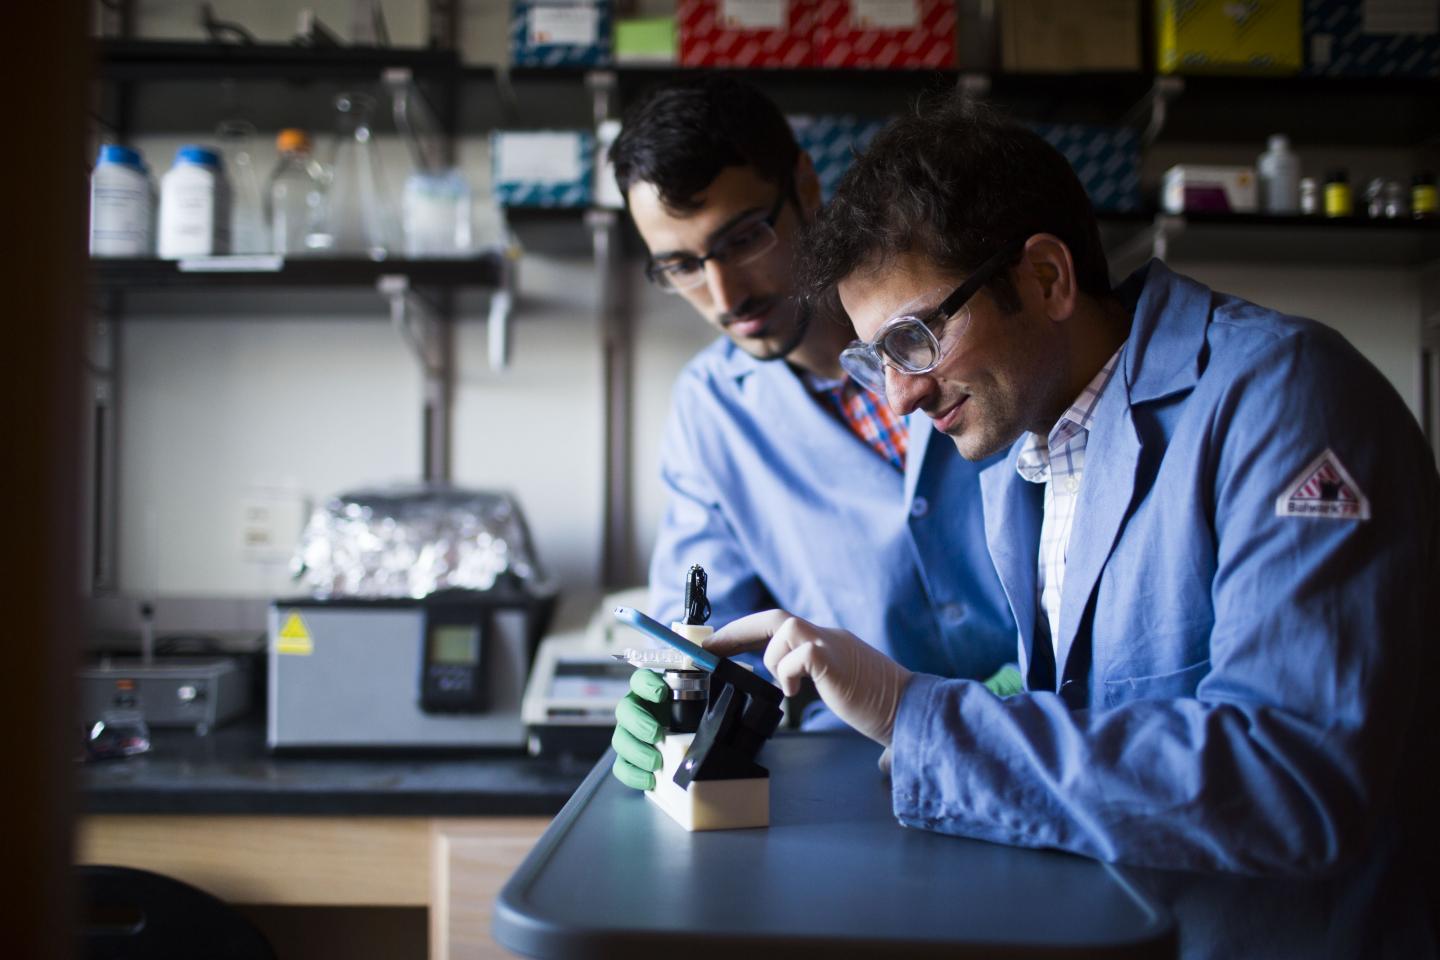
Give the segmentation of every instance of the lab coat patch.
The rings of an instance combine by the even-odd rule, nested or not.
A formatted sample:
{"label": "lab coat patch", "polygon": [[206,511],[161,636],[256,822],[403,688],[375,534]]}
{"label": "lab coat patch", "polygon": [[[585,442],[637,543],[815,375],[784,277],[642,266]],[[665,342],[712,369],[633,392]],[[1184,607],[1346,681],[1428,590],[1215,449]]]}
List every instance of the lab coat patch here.
{"label": "lab coat patch", "polygon": [[1313,517],[1333,519],[1367,520],[1371,517],[1369,501],[1332,451],[1328,449],[1302,470],[1276,501],[1276,515],[1282,517]]}

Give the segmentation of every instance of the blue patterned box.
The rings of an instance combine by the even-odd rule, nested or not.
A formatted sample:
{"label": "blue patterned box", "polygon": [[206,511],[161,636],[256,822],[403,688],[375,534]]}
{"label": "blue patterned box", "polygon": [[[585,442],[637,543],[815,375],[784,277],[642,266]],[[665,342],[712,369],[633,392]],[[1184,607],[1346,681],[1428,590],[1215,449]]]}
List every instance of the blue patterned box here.
{"label": "blue patterned box", "polygon": [[795,134],[799,146],[811,156],[821,185],[823,201],[828,202],[856,155],[864,150],[888,121],[859,118],[853,115],[816,115],[812,116],[792,116],[787,118]]}
{"label": "blue patterned box", "polygon": [[577,66],[602,66],[610,63],[612,38],[612,0],[514,0],[510,28],[511,61],[513,65],[548,67]]}
{"label": "blue patterned box", "polygon": [[1383,17],[1385,7],[1369,5],[1362,0],[1305,0],[1302,21],[1306,60],[1304,72],[1312,75],[1440,77],[1440,3],[1411,4],[1401,16]]}
{"label": "blue patterned box", "polygon": [[1138,131],[1131,128],[1068,124],[1030,123],[1030,127],[1061,152],[1070,162],[1097,212],[1128,212],[1140,209],[1140,140]]}
{"label": "blue patterned box", "polygon": [[492,190],[497,202],[507,207],[587,207],[591,204],[595,147],[593,134],[587,131],[496,131],[491,134]]}

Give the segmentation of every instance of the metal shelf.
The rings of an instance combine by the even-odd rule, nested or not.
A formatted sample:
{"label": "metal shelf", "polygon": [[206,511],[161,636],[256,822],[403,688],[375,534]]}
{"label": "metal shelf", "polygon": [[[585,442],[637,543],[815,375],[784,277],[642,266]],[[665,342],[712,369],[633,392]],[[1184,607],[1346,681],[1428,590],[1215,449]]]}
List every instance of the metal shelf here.
{"label": "metal shelf", "polygon": [[1440,258],[1440,220],[1345,218],[1251,214],[1161,214],[1147,220],[1101,219],[1113,272],[1123,275],[1153,256],[1168,260],[1206,260],[1268,264],[1415,267]]}
{"label": "metal shelf", "polygon": [[[790,113],[836,112],[838,91],[843,91],[843,112],[880,117],[896,113],[921,94],[961,88],[1031,120],[1112,124],[1136,121],[1136,111],[1161,83],[1171,104],[1160,139],[1170,142],[1259,142],[1276,127],[1276,106],[1283,106],[1284,122],[1294,143],[1413,147],[1440,142],[1440,78],[1204,75],[1161,76],[1145,71],[1047,74],[962,70],[896,70],[812,68],[690,68],[667,65],[624,65],[558,68],[463,65],[453,50],[421,48],[314,48],[273,44],[242,45],[198,42],[98,40],[95,45],[99,77],[106,80],[133,81],[225,80],[340,83],[379,79],[386,69],[405,68],[418,78],[456,84],[473,94],[488,89],[505,89],[548,123],[572,120],[571,111],[551,101],[585,92],[586,76],[599,72],[614,75],[622,104],[654,84],[728,73],[756,83]],[[467,133],[506,121],[484,106],[472,107],[460,125]]]}
{"label": "metal shelf", "polygon": [[449,260],[363,259],[234,257],[192,261],[176,261],[156,259],[92,259],[91,264],[92,279],[98,288],[110,290],[213,287],[375,287],[382,276],[404,275],[414,287],[498,287],[503,272],[499,253],[488,253],[473,258]]}
{"label": "metal shelf", "polygon": [[387,68],[406,68],[416,76],[449,76],[455,74],[460,64],[454,51],[422,48],[308,47],[278,44],[249,45],[175,41],[125,40],[99,40],[95,46],[97,73],[101,79],[127,81],[201,79],[287,80],[296,81],[378,79]]}
{"label": "metal shelf", "polygon": [[1174,88],[1162,140],[1173,142],[1223,142],[1252,144],[1263,141],[1268,134],[1284,130],[1295,145],[1325,145],[1411,147],[1440,143],[1440,78],[1375,77],[1179,75],[1160,79]]}

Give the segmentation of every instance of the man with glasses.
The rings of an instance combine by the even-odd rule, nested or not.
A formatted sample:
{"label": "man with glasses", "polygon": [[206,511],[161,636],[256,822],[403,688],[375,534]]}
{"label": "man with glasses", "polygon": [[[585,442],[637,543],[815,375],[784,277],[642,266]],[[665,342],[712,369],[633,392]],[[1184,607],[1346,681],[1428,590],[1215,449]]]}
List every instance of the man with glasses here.
{"label": "man with glasses", "polygon": [[[872,391],[844,376],[838,355],[853,335],[847,325],[807,323],[793,297],[792,265],[797,235],[821,204],[815,170],[777,107],[751,86],[732,79],[710,78],[661,88],[629,111],[610,153],[619,185],[649,253],[645,274],[653,284],[682,298],[723,336],[693,359],[678,377],[659,461],[668,496],[650,568],[651,614],[662,621],[681,619],[685,573],[695,563],[707,569],[714,625],[779,604],[817,618],[862,624],[870,641],[900,663],[947,676],[990,678],[996,690],[1019,686],[1015,672],[998,673],[1013,656],[1013,624],[984,546],[976,471],[922,424],[913,430]],[[668,691],[654,674],[641,670],[617,715],[615,774],[631,787],[650,788],[660,761],[653,710]],[[835,722],[818,702],[805,718],[807,728]]]}
{"label": "man with glasses", "polygon": [[800,282],[822,311],[852,321],[859,339],[842,354],[847,371],[885,394],[896,413],[922,412],[971,460],[1009,451],[980,475],[989,548],[1013,610],[1027,692],[1001,700],[976,683],[907,670],[850,633],[773,610],[728,625],[709,644],[722,655],[763,648],[766,665],[787,692],[807,675],[839,718],[891,749],[893,810],[902,824],[1010,844],[1056,848],[1122,864],[1173,906],[1186,957],[1434,957],[1423,889],[1435,878],[1436,696],[1422,685],[1435,678],[1440,495],[1434,459],[1413,417],[1384,377],[1330,329],[1210,290],[1154,261],[1112,290],[1093,212],[1068,162],[1036,135],[976,107],[950,101],[891,124],[854,165],[807,237]]}

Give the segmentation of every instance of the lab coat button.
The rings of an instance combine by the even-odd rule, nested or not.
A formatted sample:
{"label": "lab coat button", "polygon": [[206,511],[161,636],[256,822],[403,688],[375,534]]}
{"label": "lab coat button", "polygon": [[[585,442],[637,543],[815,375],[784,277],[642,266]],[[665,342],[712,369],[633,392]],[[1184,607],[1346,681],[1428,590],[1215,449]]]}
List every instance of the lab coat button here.
{"label": "lab coat button", "polygon": [[1066,478],[1065,483],[1065,487],[1068,492],[1073,494],[1077,491],[1081,481],[1073,475]]}
{"label": "lab coat button", "polygon": [[928,502],[925,497],[916,496],[913,501],[910,508],[910,515],[915,518],[919,518],[925,516],[928,512]]}

